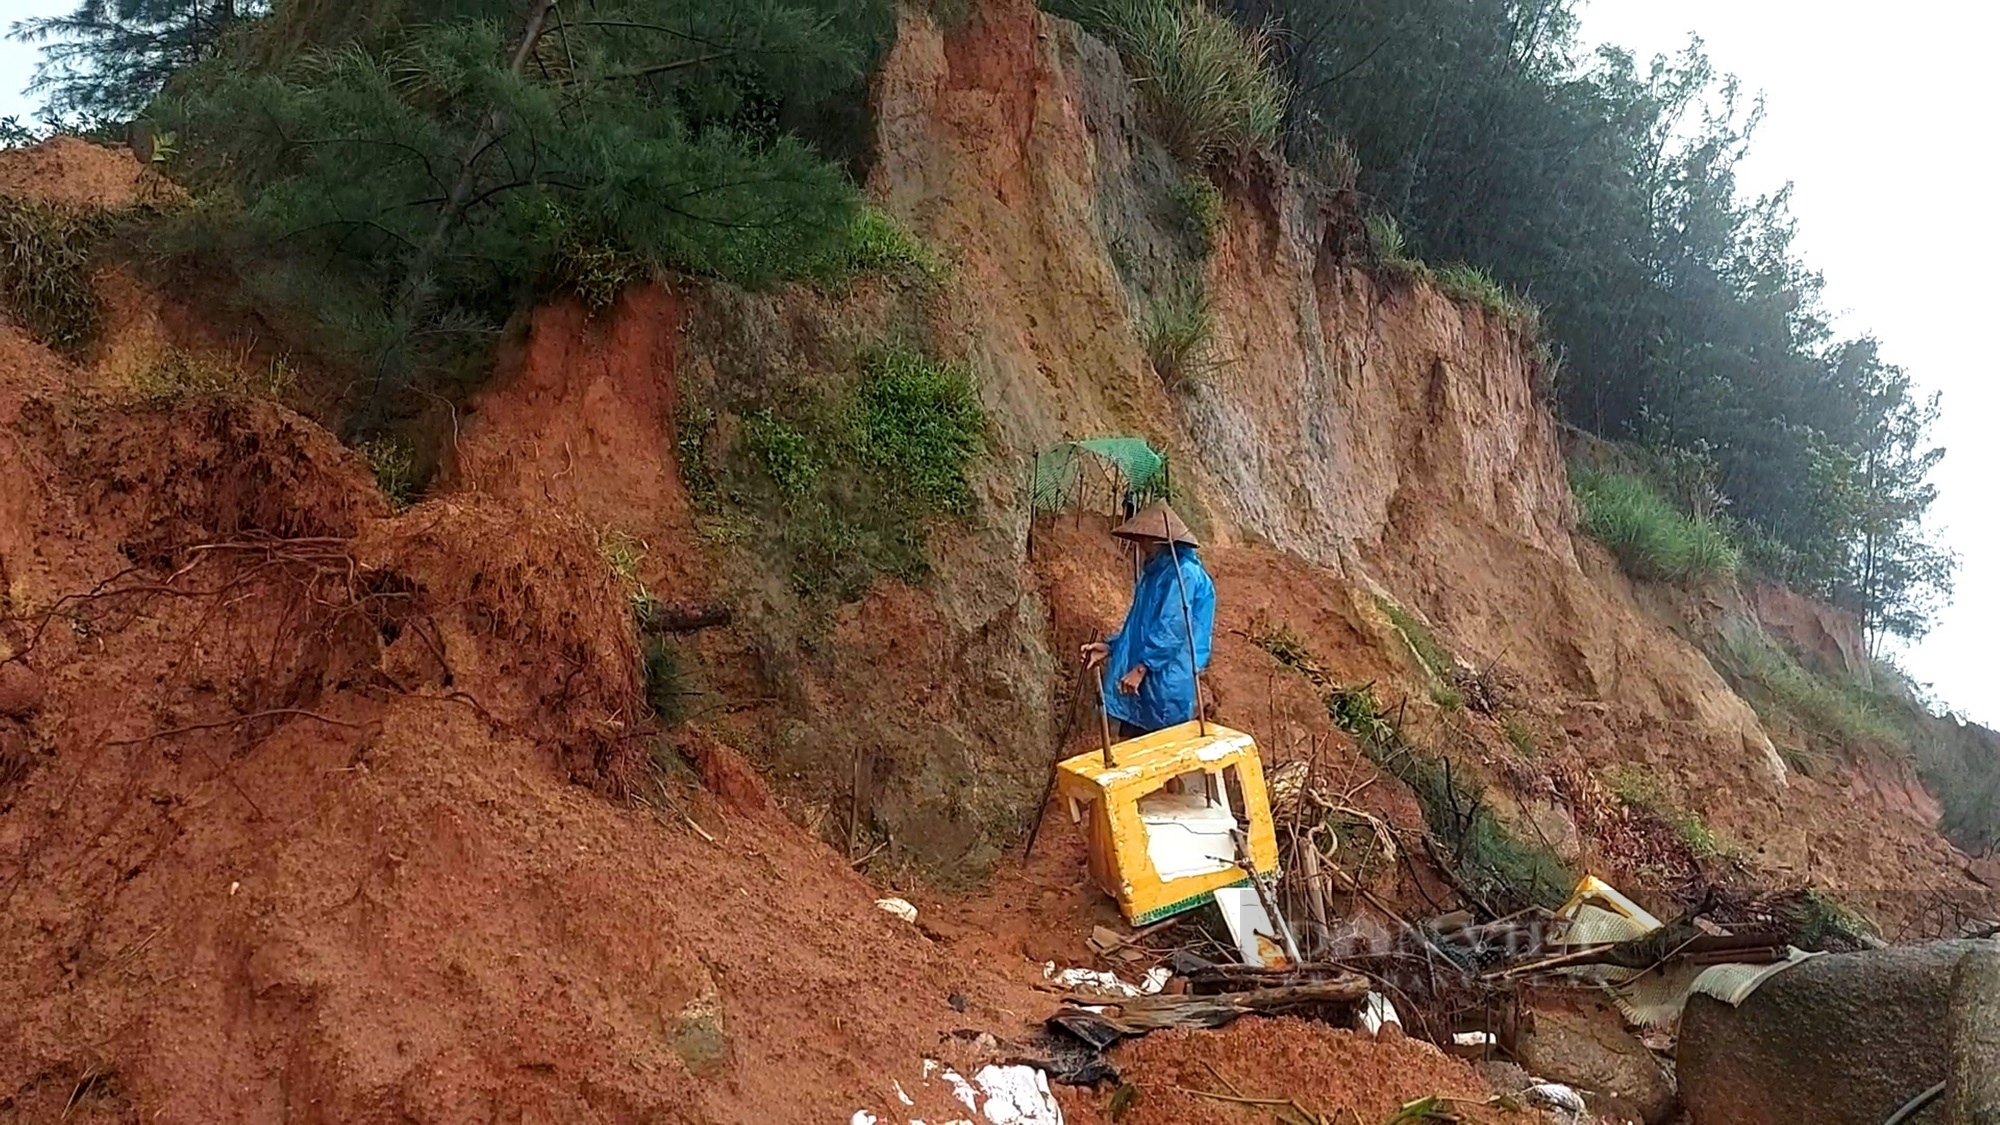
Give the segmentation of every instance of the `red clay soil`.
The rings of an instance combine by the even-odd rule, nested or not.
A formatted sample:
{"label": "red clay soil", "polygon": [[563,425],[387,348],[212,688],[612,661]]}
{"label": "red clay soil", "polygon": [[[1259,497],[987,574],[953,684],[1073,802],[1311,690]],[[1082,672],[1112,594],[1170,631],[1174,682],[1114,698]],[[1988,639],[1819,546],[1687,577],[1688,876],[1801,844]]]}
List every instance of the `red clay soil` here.
{"label": "red clay soil", "polygon": [[0,195],[24,196],[67,205],[118,208],[179,193],[169,181],[139,162],[128,149],[99,146],[71,136],[58,136],[37,144],[0,152]]}
{"label": "red clay soil", "polygon": [[[1205,1097],[1195,1091],[1253,1099],[1288,1099],[1331,1122],[1355,1119],[1371,1124],[1385,1120],[1407,1103],[1432,1096],[1453,1100],[1448,1108],[1470,1123],[1543,1121],[1542,1115],[1497,1109],[1484,1104],[1495,1093],[1467,1062],[1446,1056],[1433,1046],[1393,1034],[1373,1039],[1361,1033],[1290,1018],[1240,1021],[1218,1032],[1166,1031],[1117,1048],[1113,1056],[1124,1080],[1138,1090],[1132,1110],[1117,1118],[1119,1125],[1239,1125],[1273,1120],[1274,1108]],[[1109,1091],[1091,1104],[1065,1103],[1068,1120],[1078,1125],[1110,1122]]]}
{"label": "red clay soil", "polygon": [[680,559],[696,560],[699,553],[674,549],[691,528],[690,505],[676,469],[675,361],[681,311],[672,291],[658,285],[631,289],[614,307],[592,317],[580,302],[570,300],[535,310],[525,339],[504,352],[496,381],[469,404],[456,435],[450,487],[485,493],[513,507],[547,506],[576,515],[593,528],[616,529],[652,545],[639,578],[650,584],[665,583],[684,592],[701,577],[699,567],[676,567]]}
{"label": "red clay soil", "polygon": [[15,589],[4,660],[44,684],[46,703],[27,725],[32,761],[0,794],[0,951],[0,1120],[324,1121],[489,1120],[713,1121],[842,1120],[918,1068],[941,1032],[966,1025],[1011,1035],[1042,1012],[1037,995],[940,947],[874,907],[875,890],[773,811],[720,746],[688,747],[721,794],[682,805],[710,836],[569,781],[626,779],[615,752],[633,741],[634,655],[628,621],[592,543],[565,524],[471,500],[433,502],[390,520],[354,458],[308,422],[266,404],[208,401],[167,408],[33,397],[13,418],[0,470],[35,487],[5,528]]}

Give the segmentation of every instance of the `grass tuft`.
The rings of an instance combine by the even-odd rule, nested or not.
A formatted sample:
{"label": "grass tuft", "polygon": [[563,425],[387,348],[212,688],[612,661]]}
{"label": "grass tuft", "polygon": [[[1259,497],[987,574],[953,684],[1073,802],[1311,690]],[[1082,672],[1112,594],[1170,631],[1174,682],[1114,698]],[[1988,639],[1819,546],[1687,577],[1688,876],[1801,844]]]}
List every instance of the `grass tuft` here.
{"label": "grass tuft", "polygon": [[1627,572],[1637,577],[1691,586],[1734,577],[1741,564],[1740,552],[1729,535],[1715,520],[1683,514],[1645,480],[1633,475],[1576,466],[1571,469],[1571,486],[1578,502],[1582,530],[1610,549]]}
{"label": "grass tuft", "polygon": [[414,504],[423,486],[417,466],[415,449],[406,439],[391,435],[383,435],[365,441],[358,448],[370,467],[379,488],[397,512]]}
{"label": "grass tuft", "polygon": [[1235,154],[1267,147],[1277,139],[1290,96],[1274,65],[1274,44],[1268,31],[1244,29],[1202,0],[1058,0],[1048,5],[1059,14],[1074,18],[1118,47],[1135,72],[1135,77],[1156,115],[1163,142],[1181,161],[1198,168]]}
{"label": "grass tuft", "polygon": [[1191,273],[1170,284],[1164,293],[1150,303],[1139,325],[1140,341],[1156,373],[1169,388],[1184,391],[1199,385],[1212,366],[1213,312],[1204,279]]}
{"label": "grass tuft", "polygon": [[1622,765],[1614,767],[1605,774],[1609,789],[1626,807],[1652,812],[1671,826],[1696,859],[1705,860],[1727,857],[1734,851],[1710,828],[1699,814],[1678,804],[1659,781],[1631,767]]}
{"label": "grass tuft", "polygon": [[191,396],[216,395],[239,395],[282,401],[297,388],[297,373],[284,358],[275,359],[259,370],[209,354],[170,348],[133,376],[133,387],[147,399],[168,400]]}
{"label": "grass tuft", "polygon": [[[1828,743],[1846,746],[1876,743],[1905,751],[1910,750],[1910,734],[1878,705],[1877,697],[1863,684],[1814,672],[1800,665],[1783,647],[1750,621],[1738,618],[1723,627],[1719,651],[1711,654],[1745,698],[1767,722],[1793,726]],[[1826,765],[1826,754],[1811,746],[1787,746],[1780,742],[1780,750],[1788,765],[1811,777]]]}
{"label": "grass tuft", "polygon": [[1516,332],[1531,336],[1540,332],[1541,312],[1539,307],[1507,289],[1481,268],[1463,263],[1455,263],[1438,268],[1434,275],[1434,282],[1443,293],[1454,300],[1475,305],[1501,321]]}
{"label": "grass tuft", "polygon": [[1503,732],[1516,751],[1525,757],[1533,757],[1539,755],[1539,748],[1533,732],[1519,716],[1513,716],[1505,720],[1502,725]]}
{"label": "grass tuft", "polygon": [[0,196],[0,305],[28,333],[57,351],[75,357],[95,339],[101,324],[101,306],[93,284],[91,264],[96,247],[112,225],[110,214],[101,210],[70,207],[14,196]]}
{"label": "grass tuft", "polygon": [[942,256],[878,207],[866,204],[857,210],[835,253],[808,272],[821,288],[838,292],[859,275],[875,274],[926,285],[942,284],[950,275]]}

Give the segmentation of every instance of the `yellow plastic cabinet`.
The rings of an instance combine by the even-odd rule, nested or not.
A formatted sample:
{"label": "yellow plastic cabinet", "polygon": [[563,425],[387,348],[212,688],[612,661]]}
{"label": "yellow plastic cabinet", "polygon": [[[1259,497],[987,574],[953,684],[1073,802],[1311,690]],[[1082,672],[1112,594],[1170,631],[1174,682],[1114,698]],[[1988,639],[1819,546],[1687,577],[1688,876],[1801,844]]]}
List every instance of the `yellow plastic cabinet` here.
{"label": "yellow plastic cabinet", "polygon": [[1250,735],[1211,723],[1190,722],[1111,746],[1111,764],[1100,749],[1068,759],[1059,765],[1058,790],[1087,840],[1091,880],[1117,900],[1128,922],[1141,926],[1199,906],[1215,889],[1249,884],[1230,832],[1240,827],[1246,831],[1250,857],[1260,874],[1276,877],[1278,853],[1259,752]]}

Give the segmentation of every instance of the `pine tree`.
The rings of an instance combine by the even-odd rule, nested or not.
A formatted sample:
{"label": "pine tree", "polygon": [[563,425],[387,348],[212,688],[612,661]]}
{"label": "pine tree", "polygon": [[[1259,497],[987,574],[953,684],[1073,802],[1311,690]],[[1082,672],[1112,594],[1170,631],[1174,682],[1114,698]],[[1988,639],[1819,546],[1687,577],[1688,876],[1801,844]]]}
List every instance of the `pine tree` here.
{"label": "pine tree", "polygon": [[44,44],[41,60],[28,89],[44,95],[44,118],[88,124],[121,123],[138,115],[175,73],[213,56],[227,34],[242,20],[262,14],[265,6],[255,0],[85,0],[68,16],[30,18],[12,24],[10,38]]}
{"label": "pine tree", "polygon": [[535,294],[564,283],[600,295],[659,266],[755,286],[810,273],[841,252],[858,198],[844,172],[783,126],[787,118],[859,85],[891,28],[888,5],[818,0],[761,0],[723,6],[699,0],[606,0],[582,5],[495,0],[343,6],[304,0],[253,26],[226,55],[180,75],[150,113],[180,138],[176,174],[212,199],[179,234],[184,247],[222,247],[251,290],[294,314],[292,326],[373,373],[365,384],[379,395],[480,351],[507,316]]}

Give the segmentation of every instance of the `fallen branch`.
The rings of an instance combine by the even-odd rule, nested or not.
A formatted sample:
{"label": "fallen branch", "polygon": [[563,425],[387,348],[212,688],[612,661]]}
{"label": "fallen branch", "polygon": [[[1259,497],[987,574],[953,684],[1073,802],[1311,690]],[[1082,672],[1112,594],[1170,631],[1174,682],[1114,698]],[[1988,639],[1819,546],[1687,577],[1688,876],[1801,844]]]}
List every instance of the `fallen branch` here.
{"label": "fallen branch", "polygon": [[1098,1012],[1079,1007],[1064,1007],[1049,1018],[1049,1023],[1100,1049],[1122,1038],[1139,1037],[1157,1030],[1177,1028],[1220,1028],[1247,1014],[1277,1015],[1320,1006],[1359,1004],[1373,987],[1364,975],[1344,971],[1331,979],[1312,983],[1209,996],[1153,996],[1105,1001]]}

